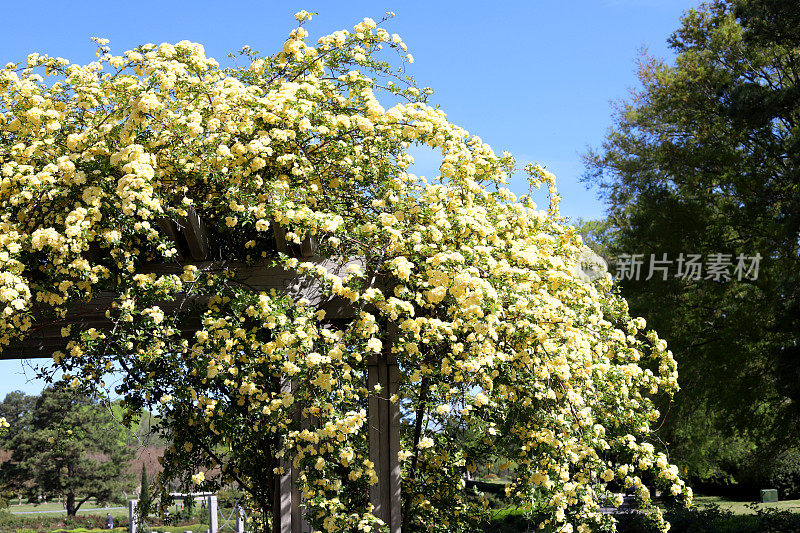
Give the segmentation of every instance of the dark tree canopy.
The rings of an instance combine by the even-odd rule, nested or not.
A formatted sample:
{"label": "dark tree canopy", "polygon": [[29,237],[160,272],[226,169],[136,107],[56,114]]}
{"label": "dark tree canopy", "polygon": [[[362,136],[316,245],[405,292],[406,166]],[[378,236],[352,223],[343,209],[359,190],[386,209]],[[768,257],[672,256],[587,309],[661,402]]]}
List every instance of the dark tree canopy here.
{"label": "dark tree canopy", "polygon": [[[21,491],[33,491],[30,496],[39,491],[47,496],[64,495],[67,514],[73,517],[83,504],[92,497],[105,502],[119,496],[130,483],[127,468],[133,456],[133,449],[126,444],[127,431],[111,415],[107,409],[95,401],[69,389],[48,387],[39,397],[25,397],[26,403],[32,407],[21,413],[14,421],[22,423],[13,427],[7,445],[13,452],[10,461],[2,465],[1,481]],[[3,404],[9,403],[10,393]]]}
{"label": "dark tree canopy", "polygon": [[[682,254],[701,254],[706,262],[712,254],[730,254],[732,280],[723,281],[675,278],[676,263],[666,282],[659,278],[622,281],[622,292],[629,300],[633,314],[641,314],[668,340],[680,364],[681,386],[665,427],[674,453],[700,477],[726,476],[752,450],[775,450],[786,444],[776,440],[781,435],[796,435],[800,394],[800,296],[798,290],[800,219],[800,133],[797,126],[800,115],[800,50],[800,9],[795,1],[714,1],[686,13],[669,43],[678,57],[673,65],[645,56],[639,66],[640,89],[618,107],[614,124],[601,148],[586,155],[586,180],[598,186],[608,203],[614,238],[607,244],[613,254],[645,254],[645,272],[650,254],[675,260]],[[762,255],[757,279],[740,279],[733,273],[739,254],[750,256]]]}

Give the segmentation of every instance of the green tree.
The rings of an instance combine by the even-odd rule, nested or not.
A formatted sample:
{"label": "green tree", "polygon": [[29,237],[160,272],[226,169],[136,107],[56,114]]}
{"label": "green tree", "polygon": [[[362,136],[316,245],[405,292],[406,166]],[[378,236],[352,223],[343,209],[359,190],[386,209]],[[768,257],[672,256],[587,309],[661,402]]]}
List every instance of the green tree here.
{"label": "green tree", "polygon": [[[13,436],[29,429],[28,425],[37,397],[28,395],[21,391],[11,391],[0,404],[0,448],[6,449],[10,447],[10,443]],[[27,491],[25,485],[31,486],[31,483],[20,480],[7,479],[0,482],[0,488],[8,492],[8,498],[11,492],[15,493],[21,502],[23,493]],[[0,496],[1,501],[4,496]]]}
{"label": "green tree", "polygon": [[4,434],[0,433],[0,445],[5,446],[10,439],[12,435],[25,430],[25,421],[30,413],[36,401],[36,397],[28,395],[21,391],[13,391],[8,393],[2,402],[0,402],[0,417],[5,418],[9,426],[8,431]]}
{"label": "green tree", "polygon": [[129,482],[126,470],[134,451],[124,443],[121,433],[125,431],[99,402],[66,388],[47,388],[37,399],[34,408],[25,415],[25,431],[15,431],[9,443],[12,454],[9,465],[4,465],[2,476],[4,480],[20,487],[25,486],[31,494],[37,491],[52,495],[64,495],[67,513],[72,517],[89,498],[107,501],[117,496]]}
{"label": "green tree", "polygon": [[[641,253],[645,262],[640,280],[622,280],[621,287],[633,313],[641,315],[669,341],[681,369],[681,389],[663,426],[676,458],[701,477],[730,477],[751,454],[773,454],[788,444],[781,436],[795,435],[800,415],[800,290],[796,281],[800,267],[800,148],[798,121],[800,117],[800,55],[797,48],[800,11],[795,3],[766,0],[746,1],[714,1],[687,12],[668,43],[678,56],[673,66],[644,55],[638,68],[642,88],[617,108],[614,124],[600,150],[588,153],[586,180],[599,186],[608,203],[614,238],[606,241],[612,254]],[[701,254],[703,262],[730,262],[729,279],[709,279],[705,269],[700,280],[677,276],[678,259],[688,259],[688,254]],[[675,261],[666,281],[658,274],[648,281],[650,255]],[[761,257],[758,275],[740,276],[736,269],[741,255],[747,268],[758,253]]]}
{"label": "green tree", "polygon": [[610,219],[592,220],[586,220],[579,217],[573,224],[583,239],[583,243],[587,246],[594,252],[606,260],[611,259],[611,253],[610,249],[613,243],[615,227]]}
{"label": "green tree", "polygon": [[149,483],[145,465],[142,464],[140,484],[140,492],[138,508],[143,515],[146,515],[151,503],[151,499],[149,489]]}

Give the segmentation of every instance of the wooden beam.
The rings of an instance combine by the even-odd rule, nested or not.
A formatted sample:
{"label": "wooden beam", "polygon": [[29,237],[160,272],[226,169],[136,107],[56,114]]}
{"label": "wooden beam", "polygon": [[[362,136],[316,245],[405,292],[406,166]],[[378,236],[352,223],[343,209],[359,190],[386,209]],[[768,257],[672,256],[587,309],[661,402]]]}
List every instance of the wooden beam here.
{"label": "wooden beam", "polygon": [[[295,271],[268,263],[250,264],[221,261],[194,262],[200,271],[217,272],[224,270],[234,271],[232,282],[246,286],[255,291],[268,291],[272,289],[297,301],[304,299],[312,306],[326,311],[326,320],[340,320],[352,318],[354,312],[351,302],[340,297],[331,297],[317,279],[302,275]],[[69,324],[83,328],[95,327],[99,330],[109,330],[113,323],[104,315],[118,296],[112,292],[102,292],[89,302],[77,302],[63,319],[46,319],[47,308],[33,308],[34,323],[25,340],[2,348],[0,360],[11,359],[49,358],[55,350],[64,350],[66,342],[61,335],[61,329]],[[330,272],[344,277],[348,265],[363,263],[358,259],[345,261],[314,256],[304,261],[323,267]],[[167,314],[174,313],[180,306],[189,307],[196,304],[203,305],[208,298],[178,294],[175,300],[157,303]],[[142,273],[179,274],[183,273],[183,265],[175,263],[153,264],[142,269]],[[199,316],[187,319],[182,328],[182,334],[191,335],[201,327]]]}
{"label": "wooden beam", "polygon": [[[273,232],[277,251],[292,256],[296,256],[299,258],[309,258],[314,257],[318,248],[318,240],[316,236],[308,234],[301,242],[299,246],[286,240],[286,228],[272,220],[271,225]],[[299,251],[299,255],[295,252]]]}
{"label": "wooden beam", "polygon": [[285,228],[272,220],[271,225],[274,236],[276,248],[278,252],[289,255],[290,253],[288,244],[286,240],[286,232]]}

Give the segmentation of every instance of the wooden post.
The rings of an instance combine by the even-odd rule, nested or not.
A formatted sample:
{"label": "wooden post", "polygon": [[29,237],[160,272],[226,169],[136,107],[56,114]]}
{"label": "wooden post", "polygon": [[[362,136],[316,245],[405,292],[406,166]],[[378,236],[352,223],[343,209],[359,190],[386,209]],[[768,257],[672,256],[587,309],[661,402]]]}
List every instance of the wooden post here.
{"label": "wooden post", "polygon": [[209,533],[218,533],[218,510],[217,495],[212,495],[207,497],[207,505],[208,517]]}
{"label": "wooden post", "polygon": [[[399,385],[399,372],[396,359],[391,352],[395,331],[391,328],[384,342],[384,350],[382,354],[371,356],[368,362],[368,386],[370,391],[368,416],[370,460],[374,463],[379,483],[370,487],[370,500],[374,507],[374,514],[388,525],[390,533],[400,533],[402,523],[401,474],[398,453],[400,449],[400,417],[398,401],[390,401],[390,398],[398,393]],[[375,391],[375,385],[380,385],[380,392]]]}
{"label": "wooden post", "polygon": [[168,218],[161,218],[156,221],[162,233],[171,239],[175,245],[175,248],[177,252],[177,257],[180,261],[184,261],[184,257],[178,236],[178,232],[174,221]]}
{"label": "wooden post", "polygon": [[[293,526],[292,533],[310,533],[314,531],[305,519],[304,514],[305,509],[302,503],[302,494],[298,487],[299,473],[299,469],[292,467],[292,476]],[[310,416],[303,416],[302,410],[297,409],[294,415],[300,418],[300,425],[302,429],[313,429],[311,425],[316,425],[316,417]],[[297,383],[292,381],[292,387],[293,391],[297,389]]]}
{"label": "wooden post", "polygon": [[[301,494],[297,485],[299,475],[298,470],[293,465],[290,457],[286,457],[280,464],[285,469],[278,482],[278,494],[279,504],[273,516],[274,522],[273,532],[282,533],[309,533],[313,531],[304,518],[301,503]],[[297,387],[296,383],[286,379],[281,386],[282,392],[295,391]],[[300,423],[303,428],[308,428],[309,420],[303,417],[299,409],[293,415]]]}
{"label": "wooden post", "polygon": [[286,230],[279,224],[273,221],[272,220],[271,225],[273,232],[277,251],[285,254],[289,254],[289,249],[288,245],[286,241]]}
{"label": "wooden post", "polygon": [[129,525],[129,533],[136,533],[137,529],[137,525],[136,521],[137,519],[136,515],[136,511],[138,500],[128,500]]}
{"label": "wooden post", "polygon": [[[388,467],[389,483],[389,499],[392,510],[390,532],[395,533],[400,533],[402,525],[402,509],[401,470],[399,456],[401,450],[400,437],[401,420],[399,406],[399,400],[394,401],[386,401],[389,415],[389,463]],[[391,363],[387,363],[389,386],[392,395],[398,394],[400,381],[399,368],[396,359]]]}
{"label": "wooden post", "polygon": [[318,247],[318,241],[316,235],[309,235],[302,240],[300,247],[300,253],[301,257],[305,258],[309,258],[313,256],[316,251]]}
{"label": "wooden post", "polygon": [[292,497],[291,516],[291,533],[312,533],[314,530],[308,523],[303,515],[302,496],[297,484],[298,477],[298,470],[292,466],[290,469],[291,473],[291,493]]}
{"label": "wooden post", "polygon": [[[277,478],[277,497],[273,514],[273,526],[272,531],[275,533],[293,533],[293,513],[296,503],[294,500],[291,464],[286,458],[280,461],[280,465],[283,469],[283,473]],[[287,392],[293,389],[290,380],[284,380],[281,386],[281,392]]]}

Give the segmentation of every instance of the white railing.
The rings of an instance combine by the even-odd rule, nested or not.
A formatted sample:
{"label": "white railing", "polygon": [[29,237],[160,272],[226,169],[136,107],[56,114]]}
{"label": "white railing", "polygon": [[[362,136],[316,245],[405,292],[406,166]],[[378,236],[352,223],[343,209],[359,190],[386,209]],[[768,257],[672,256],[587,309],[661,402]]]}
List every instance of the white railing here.
{"label": "white railing", "polygon": [[[216,495],[211,494],[205,495],[208,521],[208,526],[207,533],[220,533],[218,510],[219,512],[217,497]],[[140,526],[137,512],[138,500],[129,500],[128,505],[129,524],[128,533],[136,533]],[[235,516],[236,520],[236,533],[245,533],[245,515],[242,508],[236,504],[232,513],[225,521],[223,526],[227,525],[230,520]],[[145,525],[141,533],[158,533],[156,529],[151,529]],[[172,496],[184,496],[181,494],[175,494]]]}

